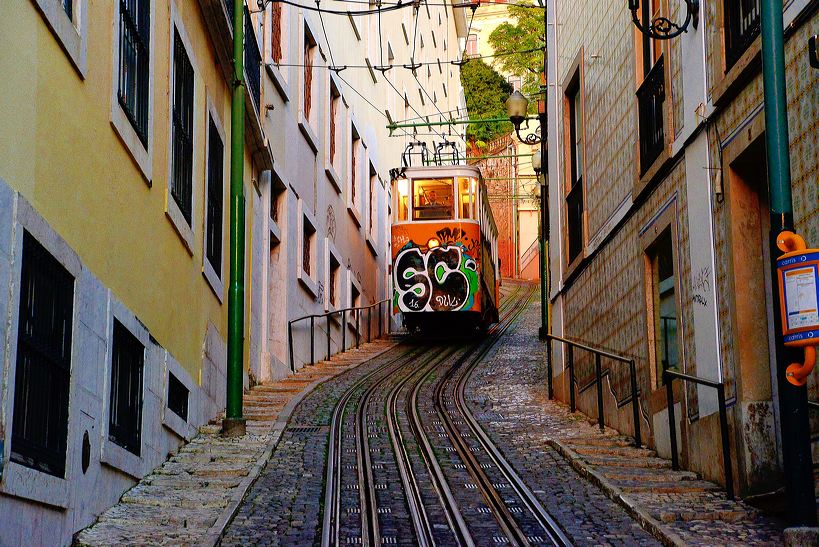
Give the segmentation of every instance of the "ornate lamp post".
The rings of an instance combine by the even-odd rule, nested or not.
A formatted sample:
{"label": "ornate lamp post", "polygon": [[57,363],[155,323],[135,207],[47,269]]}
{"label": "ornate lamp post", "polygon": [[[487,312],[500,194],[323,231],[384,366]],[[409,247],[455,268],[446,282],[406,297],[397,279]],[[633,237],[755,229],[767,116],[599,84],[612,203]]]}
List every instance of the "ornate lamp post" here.
{"label": "ornate lamp post", "polygon": [[539,330],[539,338],[544,341],[548,333],[548,309],[546,300],[548,284],[548,271],[546,267],[546,241],[548,237],[548,206],[546,200],[545,171],[541,180],[541,172],[547,161],[545,131],[546,133],[545,85],[541,85],[541,91],[544,95],[544,101],[541,102],[538,115],[539,126],[535,132],[522,136],[520,132],[520,126],[527,116],[529,100],[519,91],[515,91],[506,101],[509,118],[520,141],[528,145],[535,145],[540,144],[540,150],[533,153],[532,158],[532,164],[539,182],[540,190],[540,222],[539,249],[541,316],[541,324]]}
{"label": "ornate lamp post", "polygon": [[632,19],[635,26],[645,35],[650,38],[661,40],[671,39],[687,31],[690,23],[696,30],[699,22],[699,8],[700,4],[699,0],[685,0],[686,10],[686,17],[682,24],[677,24],[664,16],[657,16],[652,20],[647,7],[651,5],[651,0],[646,0],[647,5],[643,10],[641,18],[638,14],[640,8],[641,0],[628,0],[628,7],[632,14]]}

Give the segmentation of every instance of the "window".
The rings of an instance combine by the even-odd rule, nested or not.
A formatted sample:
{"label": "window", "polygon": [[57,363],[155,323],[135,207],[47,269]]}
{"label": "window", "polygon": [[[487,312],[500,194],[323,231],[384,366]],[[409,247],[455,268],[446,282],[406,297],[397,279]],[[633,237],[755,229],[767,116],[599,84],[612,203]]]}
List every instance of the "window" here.
{"label": "window", "polygon": [[312,277],[315,260],[315,255],[314,251],[316,234],[316,230],[310,222],[306,215],[303,220],[302,249],[302,271],[308,276]]}
{"label": "window", "polygon": [[513,91],[518,91],[522,88],[521,87],[522,80],[520,76],[510,76],[507,80],[512,87]]}
{"label": "window", "polygon": [[224,151],[223,141],[213,118],[209,115],[207,171],[207,214],[205,250],[207,259],[217,276],[221,279],[222,255],[224,178],[223,173]]}
{"label": "window", "polygon": [[369,201],[370,209],[368,217],[368,230],[371,238],[374,238],[377,221],[378,209],[378,205],[376,193],[376,187],[378,183],[378,175],[371,163],[370,165],[369,178]]}
{"label": "window", "polygon": [[285,17],[285,6],[279,2],[271,2],[271,59],[274,64],[280,65],[285,55],[286,45],[286,34],[287,26],[284,21]]}
{"label": "window", "polygon": [[329,263],[329,283],[328,296],[330,305],[337,308],[339,307],[338,297],[340,278],[340,263],[331,252],[330,254]]}
{"label": "window", "polygon": [[173,373],[169,372],[168,381],[168,391],[167,408],[187,423],[189,391],[185,386]]}
{"label": "window", "polygon": [[120,10],[119,33],[119,75],[118,100],[143,145],[147,148],[148,138],[149,78],[150,14],[149,10],[150,0],[119,0]]}
{"label": "window", "polygon": [[[665,144],[664,129],[664,114],[665,82],[664,65],[661,41],[641,36],[642,46],[640,56],[640,66],[642,70],[643,80],[637,91],[639,124],[640,152],[640,160],[641,174],[645,174],[661,154]],[[644,26],[661,15],[660,6],[660,0],[651,0],[642,8],[641,15]]]}
{"label": "window", "polygon": [[115,319],[113,332],[109,427],[109,440],[138,456],[140,455],[141,445],[142,391],[144,356],[144,348],[137,338]]}
{"label": "window", "polygon": [[56,259],[26,231],[23,238],[23,253],[21,270],[19,318],[11,450],[11,460],[25,466],[59,477],[64,477],[67,441],[69,388],[71,362],[74,279]]}
{"label": "window", "polygon": [[[351,292],[350,307],[356,308],[361,306],[361,296],[359,290],[354,283],[351,283]],[[350,314],[351,319],[354,314]]]}
{"label": "window", "polygon": [[472,206],[473,200],[472,196],[476,189],[476,183],[475,179],[465,178],[458,178],[459,182],[458,186],[459,190],[459,215],[461,219],[469,219],[474,218],[472,214]]}
{"label": "window", "polygon": [[69,19],[73,21],[73,4],[74,0],[61,0],[62,6],[65,12]]}
{"label": "window", "polygon": [[313,87],[313,69],[316,58],[317,44],[305,25],[304,34],[304,45],[303,60],[304,70],[303,109],[303,116],[306,121],[313,122],[313,103],[312,105],[314,91]]}
{"label": "window", "polygon": [[363,156],[361,139],[355,127],[353,127],[351,134],[351,154],[350,199],[350,204],[357,208],[358,206],[358,197],[357,193],[358,179],[360,176],[358,172],[361,168]]}
{"label": "window", "polygon": [[413,181],[413,220],[444,220],[453,218],[453,179],[418,179]]}
{"label": "window", "polygon": [[280,212],[281,198],[284,194],[286,189],[278,184],[272,184],[270,195],[270,218],[274,223],[279,224],[280,216]]}
{"label": "window", "polygon": [[730,70],[760,33],[760,0],[724,0],[725,28],[726,71]]}
{"label": "window", "polygon": [[677,302],[675,286],[675,274],[671,227],[664,230],[648,251],[650,283],[651,310],[649,319],[653,326],[653,356],[657,381],[655,385],[662,385],[663,370],[678,367],[679,362],[677,318]]}
{"label": "window", "polygon": [[397,202],[395,207],[397,212],[397,221],[402,222],[408,220],[409,196],[408,198],[409,190],[409,182],[406,178],[402,178],[395,181],[395,189],[394,194],[396,197]]}
{"label": "window", "polygon": [[568,89],[566,100],[568,110],[569,176],[568,180],[569,184],[566,198],[567,218],[568,250],[568,260],[570,264],[583,253],[584,239],[584,201],[583,178],[584,167],[583,154],[583,121],[582,98],[580,91],[580,81],[578,77]]}
{"label": "window", "polygon": [[469,34],[466,43],[466,56],[478,56],[478,38],[477,34]]}
{"label": "window", "polygon": [[338,139],[340,124],[340,114],[342,109],[341,100],[341,96],[334,82],[330,81],[329,122],[329,164],[338,171],[338,157],[340,156],[338,148]]}
{"label": "window", "polygon": [[194,88],[193,69],[177,29],[174,34],[173,77],[172,143],[172,167],[171,194],[179,209],[188,225],[192,227],[192,188],[193,146],[193,104]]}

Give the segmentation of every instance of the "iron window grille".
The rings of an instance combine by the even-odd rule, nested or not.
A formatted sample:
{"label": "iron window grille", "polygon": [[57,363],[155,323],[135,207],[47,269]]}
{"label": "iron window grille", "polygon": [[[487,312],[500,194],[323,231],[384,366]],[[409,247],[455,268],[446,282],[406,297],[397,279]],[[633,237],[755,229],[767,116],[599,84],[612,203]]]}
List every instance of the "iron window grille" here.
{"label": "iron window grille", "polygon": [[150,17],[149,7],[150,0],[119,0],[120,10],[119,33],[119,74],[118,97],[119,102],[142,144],[147,148],[148,138],[149,77]]}
{"label": "iron window grille", "polygon": [[584,228],[583,224],[584,216],[583,173],[582,113],[580,101],[580,83],[579,80],[567,95],[569,110],[569,128],[570,150],[570,188],[566,197],[567,219],[568,257],[570,264],[582,253],[584,242]]}
{"label": "iron window grille", "polygon": [[178,31],[174,30],[174,53],[172,131],[172,171],[171,194],[179,209],[189,226],[192,226],[192,174],[193,152],[193,106],[194,86],[193,69]]}
{"label": "iron window grille", "polygon": [[761,11],[760,0],[724,0],[725,26],[726,73],[735,64],[760,33],[760,19]]}
{"label": "iron window grille", "polygon": [[224,144],[213,119],[209,116],[208,145],[207,211],[206,242],[206,257],[217,276],[221,278],[222,256],[223,219],[223,200],[224,182],[223,170]]}
{"label": "iron window grille", "polygon": [[109,431],[109,440],[138,456],[141,450],[142,393],[144,358],[144,346],[118,321],[114,319],[114,326],[112,348],[112,364],[110,398]]}
{"label": "iron window grille", "polygon": [[648,73],[637,91],[639,123],[640,155],[641,174],[645,174],[662,152],[665,145],[664,126],[664,107],[665,93],[664,70],[664,60],[662,55]]}
{"label": "iron window grille", "polygon": [[189,391],[179,379],[174,374],[169,372],[168,381],[168,391],[167,408],[187,423],[188,412]]}
{"label": "iron window grille", "polygon": [[20,302],[11,450],[11,461],[59,477],[64,477],[67,441],[69,388],[70,382],[74,278],[47,250],[26,231],[23,238],[23,253],[20,290]]}
{"label": "iron window grille", "polygon": [[261,67],[262,59],[249,11],[245,7],[244,22],[245,31],[244,42],[244,48],[245,52],[244,65],[248,85],[248,89],[254,102],[257,112],[259,112],[260,106],[261,74]]}

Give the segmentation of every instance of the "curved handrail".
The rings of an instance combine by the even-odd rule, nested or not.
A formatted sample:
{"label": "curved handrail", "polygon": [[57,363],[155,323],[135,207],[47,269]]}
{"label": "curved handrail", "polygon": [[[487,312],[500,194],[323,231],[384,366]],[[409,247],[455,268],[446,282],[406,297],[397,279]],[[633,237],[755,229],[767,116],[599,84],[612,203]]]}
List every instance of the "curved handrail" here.
{"label": "curved handrail", "polygon": [[[342,340],[340,352],[346,351],[346,313],[355,311],[356,324],[355,328],[356,348],[360,346],[360,327],[359,323],[361,312],[366,310],[368,314],[367,325],[367,340],[371,342],[371,321],[372,311],[377,305],[378,309],[378,320],[379,338],[382,332],[382,315],[381,306],[385,303],[391,302],[389,297],[365,306],[349,307],[317,314],[311,314],[288,320],[288,334],[290,371],[295,372],[293,337],[292,327],[295,323],[305,320],[310,320],[310,365],[315,364],[315,323],[317,319],[327,318],[327,359],[331,358],[331,334],[330,321],[332,317],[338,314],[342,314],[342,324],[341,328]],[[387,333],[389,333],[389,320],[387,320]]]}

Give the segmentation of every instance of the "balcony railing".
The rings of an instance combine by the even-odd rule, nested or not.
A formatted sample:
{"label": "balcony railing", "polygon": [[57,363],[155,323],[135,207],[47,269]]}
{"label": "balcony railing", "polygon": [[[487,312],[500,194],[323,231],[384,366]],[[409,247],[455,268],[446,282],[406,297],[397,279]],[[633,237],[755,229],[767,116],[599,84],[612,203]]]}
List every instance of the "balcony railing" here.
{"label": "balcony railing", "polygon": [[[249,11],[245,6],[244,25],[244,64],[247,86],[258,113],[260,106],[261,72],[261,65],[262,59]],[[225,7],[228,15],[229,23],[232,28],[235,10],[233,0],[224,0]]]}
{"label": "balcony railing", "polygon": [[760,33],[760,0],[724,0],[725,26],[726,71],[730,69],[738,60]]}
{"label": "balcony railing", "polygon": [[639,120],[640,158],[641,175],[646,172],[662,152],[665,143],[664,128],[664,106],[665,94],[664,71],[664,59],[661,57],[650,70],[637,92]]}

